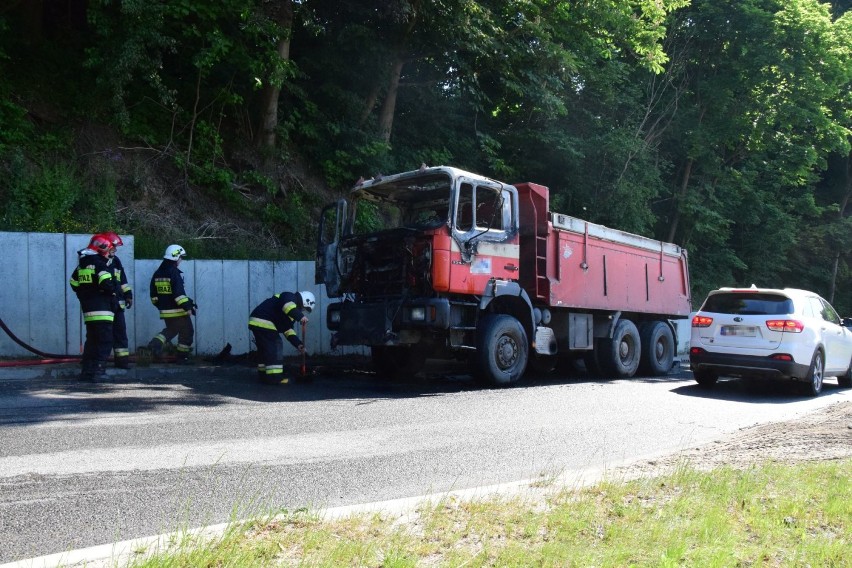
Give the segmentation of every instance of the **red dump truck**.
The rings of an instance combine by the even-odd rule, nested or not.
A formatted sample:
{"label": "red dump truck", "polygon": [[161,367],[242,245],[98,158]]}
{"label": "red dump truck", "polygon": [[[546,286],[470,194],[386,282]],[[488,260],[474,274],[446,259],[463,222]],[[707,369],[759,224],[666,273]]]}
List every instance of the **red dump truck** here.
{"label": "red dump truck", "polygon": [[501,386],[519,381],[528,367],[541,371],[556,368],[558,361],[582,358],[591,373],[604,376],[663,375],[671,369],[676,348],[676,334],[671,320],[688,317],[691,309],[687,254],[680,246],[609,228],[549,211],[549,188],[533,183],[508,184],[454,168],[422,166],[419,170],[358,181],[349,197],[325,207],[320,220],[316,268],[316,284],[324,283],[329,297],[339,299],[328,306],[326,320],[334,345],[369,346],[375,368],[381,376],[410,376],[421,369],[426,358],[467,358],[474,376]]}

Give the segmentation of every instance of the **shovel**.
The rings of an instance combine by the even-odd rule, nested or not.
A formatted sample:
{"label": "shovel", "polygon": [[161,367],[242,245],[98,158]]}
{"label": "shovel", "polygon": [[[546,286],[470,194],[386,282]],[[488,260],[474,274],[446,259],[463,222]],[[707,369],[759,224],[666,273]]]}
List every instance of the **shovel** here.
{"label": "shovel", "polygon": [[[303,350],[302,354],[302,358],[300,372],[301,377],[307,377],[306,356],[306,350]],[[305,344],[306,330],[307,322],[303,322],[301,325],[301,336],[303,347]]]}

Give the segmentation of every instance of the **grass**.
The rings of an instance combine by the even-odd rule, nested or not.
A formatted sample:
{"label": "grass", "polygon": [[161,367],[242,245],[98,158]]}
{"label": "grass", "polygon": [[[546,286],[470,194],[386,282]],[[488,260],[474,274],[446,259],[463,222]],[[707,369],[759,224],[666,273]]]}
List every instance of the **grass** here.
{"label": "grass", "polygon": [[604,481],[586,488],[547,488],[542,497],[502,496],[465,500],[449,497],[438,503],[424,502],[414,515],[363,514],[337,519],[323,519],[319,514],[303,510],[230,525],[224,533],[212,539],[185,538],[163,553],[143,556],[128,564],[134,568],[301,566],[415,567],[550,566],[702,566],[852,566],[852,460],[791,465],[771,463],[742,470],[723,468],[704,473],[684,464],[670,475],[627,481]]}

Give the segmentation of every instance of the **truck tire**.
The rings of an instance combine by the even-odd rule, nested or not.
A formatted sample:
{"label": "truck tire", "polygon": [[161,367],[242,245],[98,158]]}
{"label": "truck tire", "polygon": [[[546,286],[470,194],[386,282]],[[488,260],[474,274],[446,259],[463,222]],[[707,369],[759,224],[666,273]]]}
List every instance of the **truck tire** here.
{"label": "truck tire", "polygon": [[389,379],[397,379],[411,377],[423,369],[426,357],[425,351],[417,346],[371,346],[371,353],[372,363],[378,377]]}
{"label": "truck tire", "polygon": [[665,376],[671,369],[673,364],[675,347],[672,331],[666,323],[661,321],[654,321],[643,324],[640,330],[641,351],[640,366],[641,373],[653,376]]}
{"label": "truck tire", "polygon": [[620,378],[630,378],[636,373],[640,361],[641,341],[637,327],[633,322],[627,319],[622,319],[617,322],[612,338],[601,339],[600,345],[602,348],[599,359],[607,374]]}
{"label": "truck tire", "polygon": [[510,316],[501,314],[488,314],[482,319],[477,327],[477,349],[476,353],[474,375],[494,385],[504,386],[517,382],[521,377],[526,369],[528,358],[528,340],[524,329],[518,320]]}

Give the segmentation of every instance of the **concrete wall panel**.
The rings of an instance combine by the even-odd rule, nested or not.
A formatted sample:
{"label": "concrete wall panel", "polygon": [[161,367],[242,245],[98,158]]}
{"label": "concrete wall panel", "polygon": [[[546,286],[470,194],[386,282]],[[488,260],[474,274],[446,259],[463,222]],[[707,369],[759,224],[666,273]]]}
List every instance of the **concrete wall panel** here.
{"label": "concrete wall panel", "polygon": [[25,257],[28,262],[28,294],[20,298],[28,298],[29,315],[28,335],[19,337],[28,344],[43,352],[54,354],[64,354],[66,346],[66,329],[65,322],[66,288],[71,289],[68,285],[68,276],[65,272],[64,238],[62,234],[44,233],[29,233],[27,237],[29,254]]}
{"label": "concrete wall panel", "polygon": [[190,295],[198,305],[198,312],[194,319],[195,331],[194,352],[207,354],[218,353],[225,345],[223,341],[227,334],[224,318],[224,299],[223,260],[197,260],[191,262],[194,267],[193,274],[198,285],[194,295]]}
{"label": "concrete wall panel", "polygon": [[224,343],[231,343],[233,355],[250,352],[249,330],[247,325],[249,314],[252,308],[249,302],[249,262],[243,261],[223,261],[223,302],[222,309],[224,325]]}
{"label": "concrete wall panel", "polygon": [[[0,290],[0,318],[15,336],[25,343],[31,337],[30,324],[30,303],[34,300],[30,299],[29,290],[30,280],[37,276],[30,272],[30,259],[32,255],[40,254],[40,251],[30,250],[28,246],[28,233],[3,233],[2,250],[15,252],[4,256],[4,271],[6,276]],[[0,332],[0,354],[7,356],[33,356],[30,352],[16,344],[5,332]]]}

